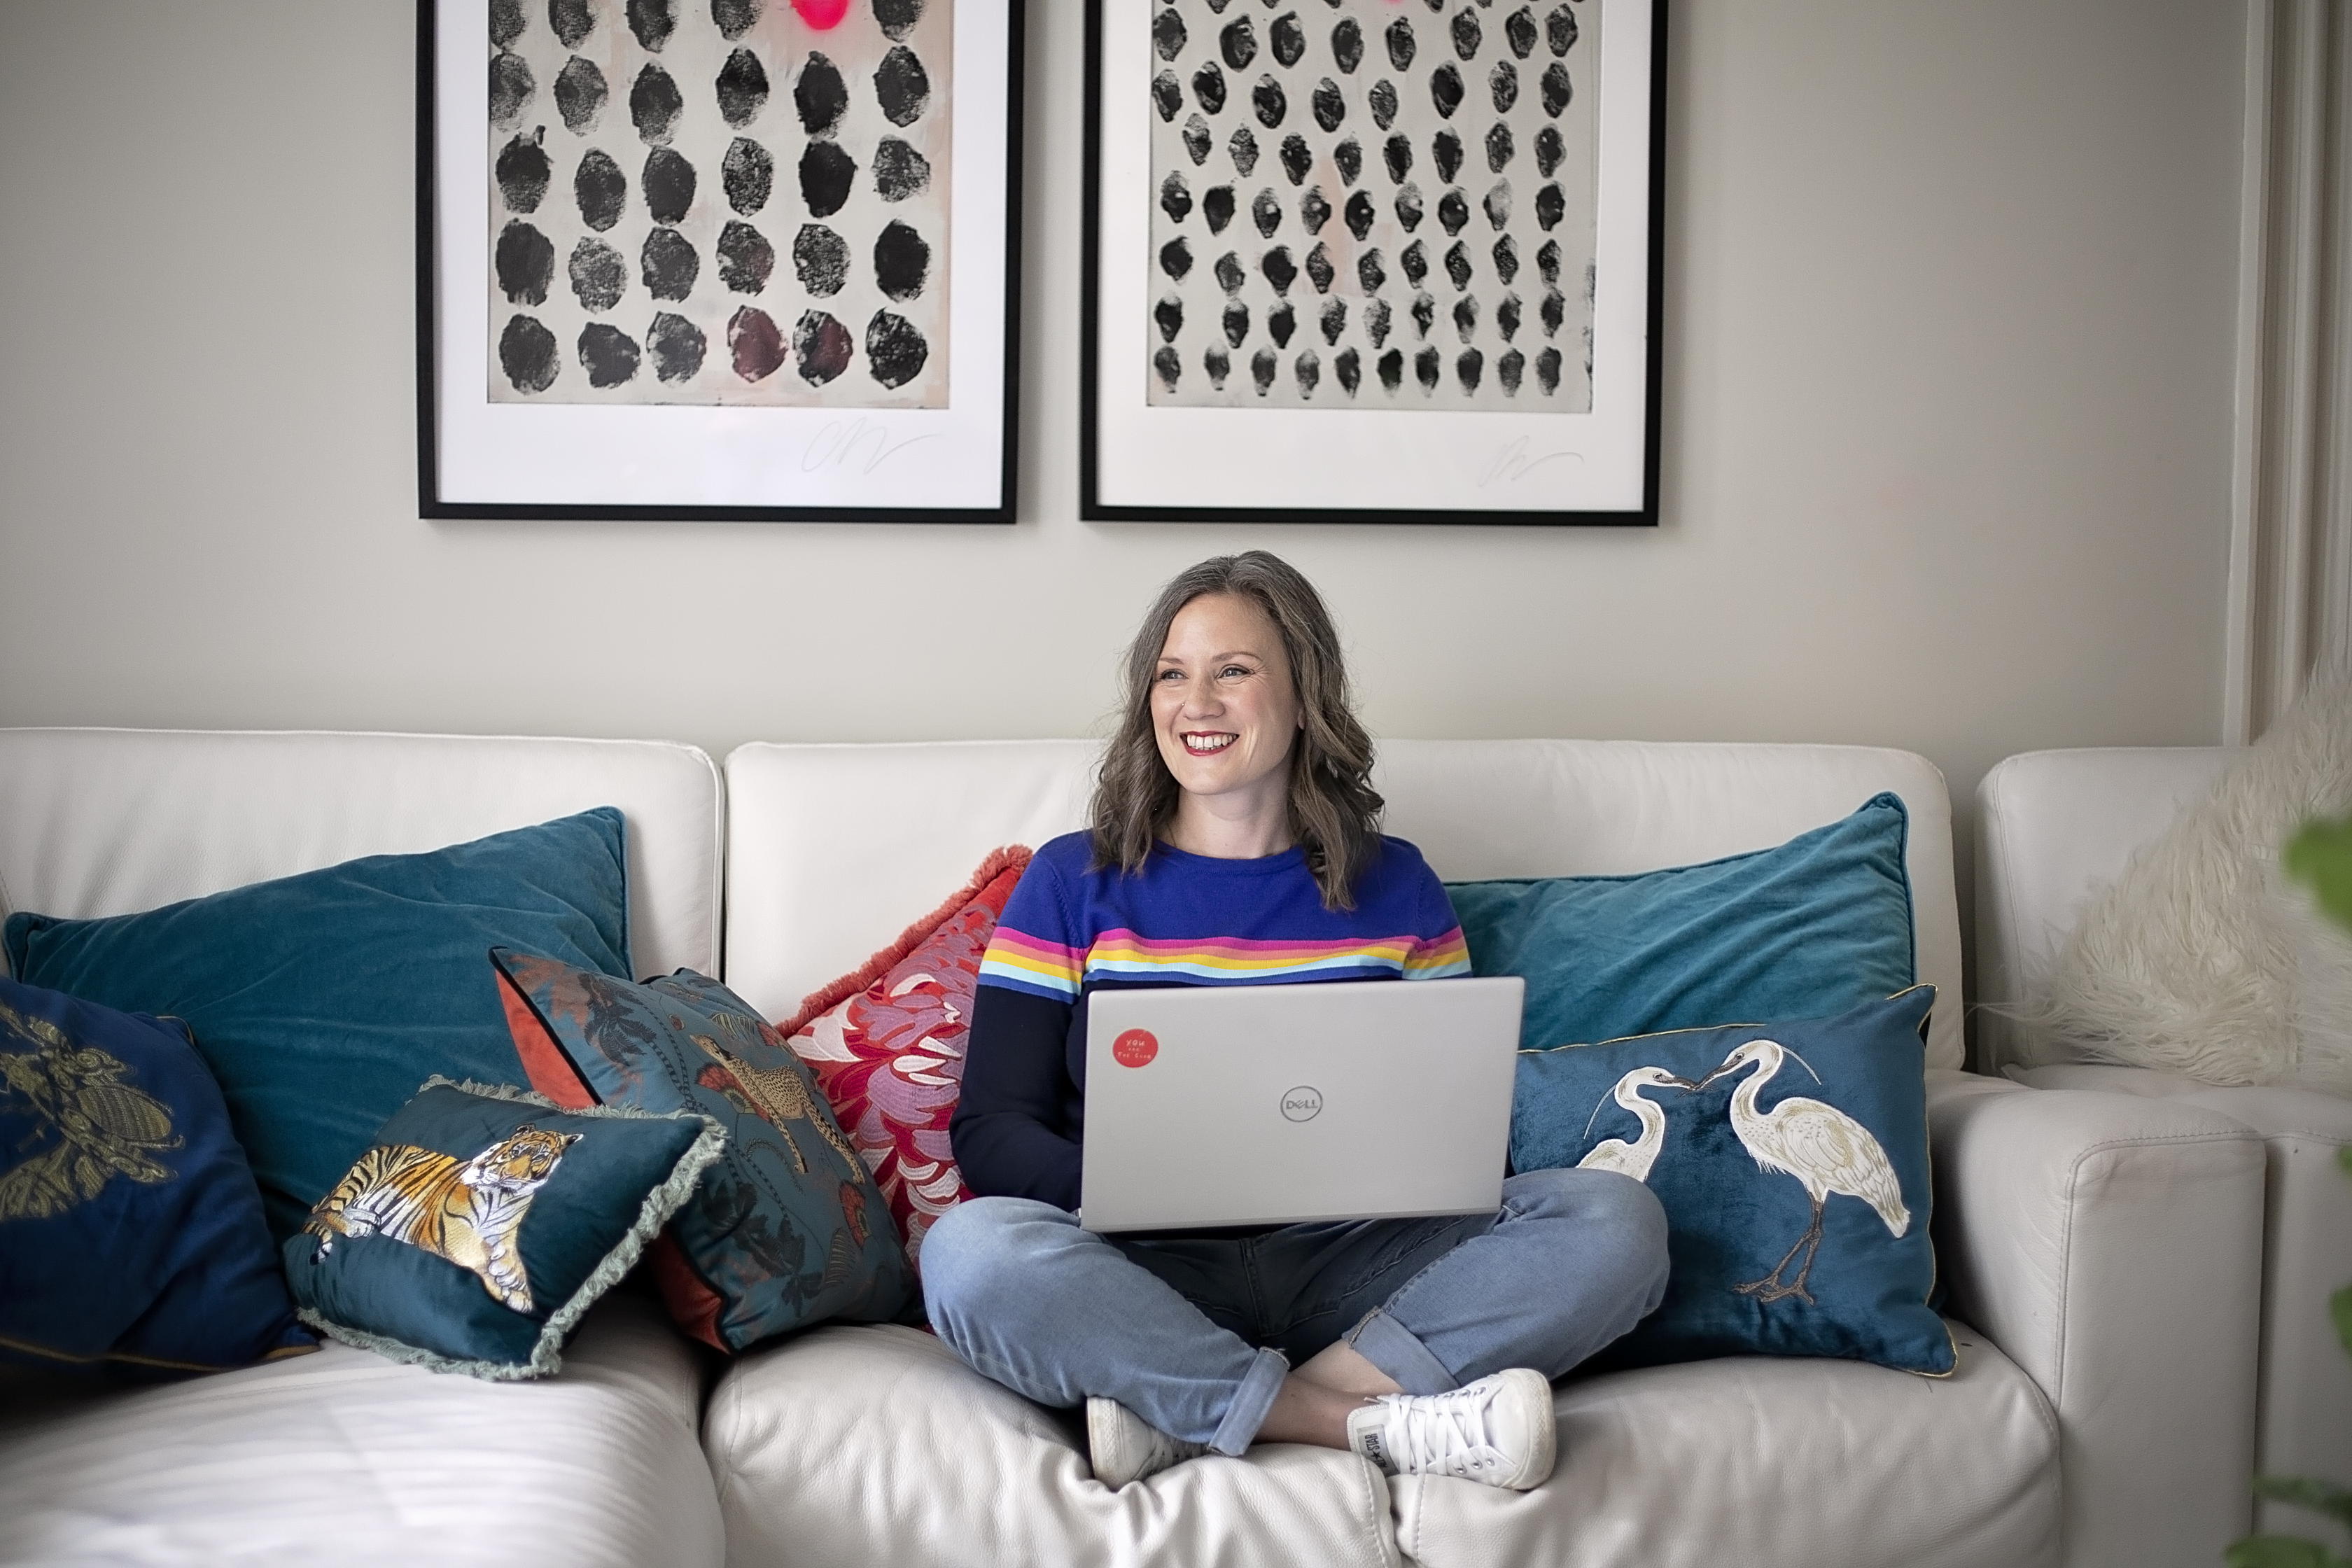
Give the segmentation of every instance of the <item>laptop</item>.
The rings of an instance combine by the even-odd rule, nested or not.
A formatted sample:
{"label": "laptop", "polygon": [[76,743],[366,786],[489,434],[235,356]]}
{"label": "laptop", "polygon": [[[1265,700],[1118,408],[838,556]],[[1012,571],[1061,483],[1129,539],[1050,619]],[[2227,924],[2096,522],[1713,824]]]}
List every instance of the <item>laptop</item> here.
{"label": "laptop", "polygon": [[1498,978],[1099,990],[1089,995],[1081,1224],[1099,1233],[1477,1213],[1497,1207],[1505,1169],[1524,981]]}

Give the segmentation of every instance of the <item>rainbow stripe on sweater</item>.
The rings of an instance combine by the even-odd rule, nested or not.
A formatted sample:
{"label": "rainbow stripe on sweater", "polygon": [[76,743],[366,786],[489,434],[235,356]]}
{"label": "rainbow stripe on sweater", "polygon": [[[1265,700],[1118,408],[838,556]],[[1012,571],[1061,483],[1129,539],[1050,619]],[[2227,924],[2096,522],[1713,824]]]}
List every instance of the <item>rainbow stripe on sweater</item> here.
{"label": "rainbow stripe on sweater", "polygon": [[1105,980],[1139,984],[1258,984],[1391,977],[1416,980],[1469,975],[1470,958],[1459,926],[1426,942],[1410,934],[1323,941],[1258,941],[1223,937],[1179,940],[1150,940],[1124,928],[1104,931],[1085,952],[1041,940],[999,924],[981,965],[980,979],[1060,1001],[1075,1001],[1086,984]]}

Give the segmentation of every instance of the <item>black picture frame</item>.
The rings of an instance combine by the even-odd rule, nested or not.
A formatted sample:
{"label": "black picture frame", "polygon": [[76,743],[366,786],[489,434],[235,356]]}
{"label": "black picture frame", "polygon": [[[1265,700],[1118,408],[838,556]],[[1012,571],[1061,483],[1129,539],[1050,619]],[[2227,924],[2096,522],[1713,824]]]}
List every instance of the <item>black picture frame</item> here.
{"label": "black picture frame", "polygon": [[[1144,406],[1150,339],[1137,289],[1118,279],[1149,271],[1145,264],[1106,276],[1114,247],[1128,265],[1150,252],[1136,237],[1150,223],[1152,164],[1127,153],[1123,166],[1147,174],[1113,191],[1106,116],[1123,116],[1128,142],[1139,143],[1154,110],[1145,92],[1150,71],[1166,55],[1145,63],[1143,16],[1173,6],[1202,36],[1245,13],[1213,12],[1197,0],[1123,0],[1117,8],[1087,0],[1079,510],[1087,521],[1145,521],[1654,526],[1658,523],[1667,0],[1573,0],[1576,13],[1629,16],[1601,41],[1624,54],[1609,57],[1603,114],[1621,151],[1629,127],[1642,133],[1633,167],[1596,174],[1598,253],[1623,257],[1626,242],[1638,238],[1638,261],[1610,275],[1636,279],[1638,300],[1613,300],[1608,320],[1632,329],[1597,346],[1614,357],[1610,380],[1592,374],[1594,415],[1608,402],[1612,493],[1555,504],[1496,506],[1486,497],[1454,493],[1487,487],[1489,475],[1510,481],[1566,451],[1538,455],[1514,436],[1470,483],[1440,484],[1444,496],[1416,495],[1412,504],[1383,503],[1377,462],[1360,467],[1363,477],[1288,483],[1288,497],[1267,503],[1213,504],[1183,491],[1216,488],[1201,479],[1222,467],[1213,450],[1190,447],[1195,432],[1230,431],[1264,420],[1261,452],[1315,437],[1314,420],[1385,420],[1402,437],[1414,417],[1445,420],[1442,439],[1457,440],[1465,416],[1382,408],[1341,413],[1257,407],[1188,411],[1181,422]],[[1389,435],[1369,425],[1349,435],[1359,451]],[[1122,34],[1121,71],[1106,72],[1114,29]],[[1175,475],[1155,480],[1141,472],[1146,456]],[[1507,0],[1480,15],[1490,28],[1501,26]],[[1180,77],[1194,61],[1181,55],[1168,62]],[[1178,113],[1209,105],[1188,92]],[[1204,178],[1215,169],[1193,153]],[[1631,93],[1640,101],[1620,106],[1616,98]]]}
{"label": "black picture frame", "polygon": [[[1023,137],[1025,0],[955,0],[957,79],[951,100],[954,180],[996,175],[1003,199],[984,194],[981,217],[1002,234],[966,240],[964,193],[952,195],[959,226],[948,265],[955,352],[998,363],[970,377],[952,370],[953,394],[946,410],[680,409],[665,404],[597,412],[607,419],[648,414],[670,426],[723,414],[736,455],[749,443],[762,455],[750,468],[763,493],[755,499],[501,495],[493,500],[451,471],[452,420],[491,418],[483,381],[459,384],[448,344],[480,290],[460,304],[446,285],[450,269],[488,279],[489,248],[480,234],[453,236],[451,195],[488,208],[488,184],[478,176],[457,187],[447,169],[452,114],[487,102],[488,86],[470,89],[453,80],[452,28],[480,50],[488,0],[420,0],[417,14],[415,267],[418,507],[421,519],[752,522],[1012,523],[1017,504]],[[894,464],[893,494],[874,504],[796,494],[787,467],[797,460],[804,473],[835,468],[852,489],[900,453],[944,438],[951,457],[943,463],[937,447],[917,452],[918,462]],[[983,81],[969,79],[965,27],[985,27],[986,56],[1002,65]],[[780,80],[774,97],[791,115],[791,97]],[[908,495],[936,482],[940,500]],[[952,421],[952,435],[933,434],[942,414]],[[761,468],[772,447],[775,472]]]}

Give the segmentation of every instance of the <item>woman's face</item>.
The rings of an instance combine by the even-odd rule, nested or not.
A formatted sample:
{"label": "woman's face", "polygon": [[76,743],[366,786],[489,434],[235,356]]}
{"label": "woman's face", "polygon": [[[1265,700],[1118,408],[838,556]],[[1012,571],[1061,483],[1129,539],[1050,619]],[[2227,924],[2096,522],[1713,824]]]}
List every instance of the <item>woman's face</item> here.
{"label": "woman's face", "polygon": [[1150,695],[1155,736],[1165,764],[1188,796],[1229,796],[1230,805],[1286,812],[1286,760],[1301,720],[1290,667],[1276,626],[1254,598],[1215,594],[1190,600],[1175,616],[1162,647]]}

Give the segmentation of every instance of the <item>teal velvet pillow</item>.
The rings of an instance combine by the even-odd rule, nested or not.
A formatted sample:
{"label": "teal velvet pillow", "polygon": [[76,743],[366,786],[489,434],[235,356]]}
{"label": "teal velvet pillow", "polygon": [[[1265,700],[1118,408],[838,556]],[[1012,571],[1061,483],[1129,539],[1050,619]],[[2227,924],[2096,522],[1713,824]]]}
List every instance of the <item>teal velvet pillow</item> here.
{"label": "teal velvet pillow", "polygon": [[[652,1267],[675,1319],[692,1335],[730,1352],[822,1321],[885,1321],[919,1310],[920,1297],[885,1201],[805,1066],[753,1009],[719,983],[688,971],[639,984],[623,984],[575,966],[501,950],[490,955],[522,1005],[517,1033],[530,1029],[540,1039],[517,1041],[541,1091],[559,1100],[700,1112],[727,1131],[727,1150],[670,1227],[675,1256],[656,1252]],[[562,1071],[561,1082],[535,1076]]]}
{"label": "teal velvet pillow", "polygon": [[1646,1182],[1667,1211],[1672,1273],[1663,1305],[1600,1358],[1599,1366],[1633,1366],[1743,1353],[1846,1357],[1939,1376],[1955,1366],[1950,1334],[1928,1304],[1936,1282],[1924,1086],[1925,1033],[1935,989],[1922,985],[1826,1019],[1687,1030],[1520,1054],[1512,1116],[1511,1161],[1518,1171],[1580,1166],[1614,1169]]}
{"label": "teal velvet pillow", "polygon": [[1633,875],[1447,883],[1476,975],[1521,975],[1528,981],[1520,1043],[1528,1050],[1742,1020],[1822,1016],[1903,989],[1916,982],[1912,905],[1905,861],[1908,816],[1898,795],[1885,792],[1838,821],[1763,851]]}
{"label": "teal velvet pillow", "polygon": [[317,1348],[295,1319],[252,1173],[231,1131],[222,1096],[177,1020],[136,1016],[0,978],[0,1360],[41,1366],[166,1375],[228,1369]]}
{"label": "teal velvet pillow", "polygon": [[233,1129],[252,1163],[274,1237],[285,1240],[425,1077],[436,1074],[495,1082],[524,1079],[483,954],[496,943],[519,943],[613,975],[628,973],[624,817],[607,807],[421,855],[373,857],[135,914],[85,921],[15,913],[0,934],[16,978],[121,1010],[174,1016],[187,1022],[200,1054],[225,1093]]}
{"label": "teal velvet pillow", "polygon": [[433,1079],[394,1117],[280,1250],[302,1319],[331,1337],[404,1361],[502,1381],[555,1373],[563,1340],[589,1307],[625,1275],[720,1152],[725,1135],[704,1117],[603,1108],[564,1111],[536,1094]]}

